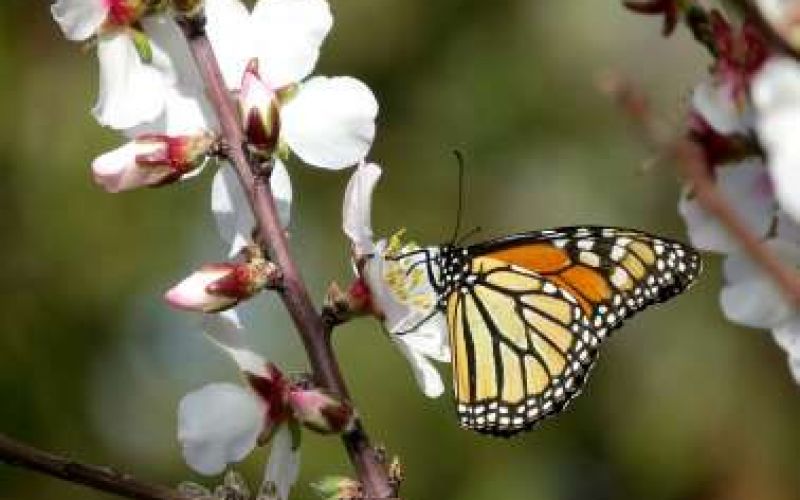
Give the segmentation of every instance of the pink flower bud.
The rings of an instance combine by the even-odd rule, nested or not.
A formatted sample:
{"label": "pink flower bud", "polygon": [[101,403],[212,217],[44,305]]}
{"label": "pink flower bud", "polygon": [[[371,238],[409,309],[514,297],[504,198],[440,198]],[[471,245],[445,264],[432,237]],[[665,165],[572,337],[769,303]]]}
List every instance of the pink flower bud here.
{"label": "pink flower bud", "polygon": [[245,374],[247,380],[252,389],[265,405],[266,409],[264,430],[262,434],[262,440],[269,439],[272,430],[278,425],[288,420],[292,415],[291,409],[289,405],[289,396],[291,384],[285,375],[272,363],[267,363],[264,371],[258,374],[247,372]]}
{"label": "pink flower bud", "polygon": [[241,263],[219,263],[206,265],[169,290],[165,295],[165,299],[171,306],[181,309],[208,313],[221,311],[232,307],[241,301],[251,297],[265,286],[269,279],[265,270],[268,266],[262,262],[257,264]]}
{"label": "pink flower bud", "polygon": [[245,133],[250,147],[256,152],[267,157],[273,152],[278,142],[280,127],[279,102],[276,92],[261,79],[258,70],[258,59],[252,59],[248,65],[243,76],[239,98],[239,105]]}
{"label": "pink flower bud", "polygon": [[192,136],[143,135],[130,142],[95,159],[92,164],[93,175],[96,182],[109,192],[114,193],[146,186],[158,186],[174,182],[201,165],[203,160],[208,153],[214,141],[213,136],[205,133]]}
{"label": "pink flower bud", "polygon": [[714,72],[721,83],[728,86],[732,98],[738,103],[743,103],[747,98],[747,91],[752,80],[767,60],[770,54],[770,49],[765,37],[752,19],[746,19],[739,30],[735,29],[727,19],[717,10],[713,10],[710,15],[710,22],[717,58],[714,68]]}
{"label": "pink flower bud", "polygon": [[351,429],[354,423],[355,417],[354,411],[351,405],[345,401],[340,400],[318,389],[306,389],[294,388],[289,395],[289,403],[297,420],[309,429],[322,433],[340,433]]}
{"label": "pink flower bud", "polygon": [[107,25],[118,26],[129,26],[139,20],[145,13],[148,7],[148,0],[102,0],[108,10],[106,21]]}

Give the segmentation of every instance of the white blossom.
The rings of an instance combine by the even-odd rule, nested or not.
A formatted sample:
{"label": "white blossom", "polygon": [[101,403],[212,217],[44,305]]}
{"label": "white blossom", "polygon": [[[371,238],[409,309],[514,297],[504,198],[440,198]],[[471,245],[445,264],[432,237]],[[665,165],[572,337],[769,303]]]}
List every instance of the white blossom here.
{"label": "white blossom", "polygon": [[372,242],[371,208],[373,191],[381,172],[380,167],[372,163],[362,163],[354,172],[346,189],[343,208],[343,231],[350,238],[355,260],[362,261],[362,278],[368,286],[372,302],[382,316],[384,325],[394,343],[408,360],[423,393],[429,397],[438,397],[443,393],[444,387],[439,374],[429,359],[445,362],[450,361],[450,353],[447,327],[443,314],[436,309],[436,295],[426,271],[425,253],[417,253],[405,258],[400,257],[405,253],[420,249],[414,246],[401,246],[398,238]]}
{"label": "white blossom", "polygon": [[755,79],[752,89],[753,100],[757,111],[757,129],[759,137],[767,153],[767,163],[773,182],[776,196],[780,206],[796,220],[800,221],[800,143],[797,139],[797,132],[800,128],[800,64],[789,58],[772,58],[764,67]]}

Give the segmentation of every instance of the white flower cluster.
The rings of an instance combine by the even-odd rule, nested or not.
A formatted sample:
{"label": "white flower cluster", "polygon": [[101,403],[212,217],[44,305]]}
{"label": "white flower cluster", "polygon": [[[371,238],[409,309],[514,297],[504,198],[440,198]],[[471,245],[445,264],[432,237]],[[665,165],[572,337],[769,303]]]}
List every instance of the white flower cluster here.
{"label": "white flower cluster", "polygon": [[[703,148],[707,165],[715,179],[717,187],[730,203],[740,218],[779,257],[790,267],[800,268],[800,142],[796,139],[800,126],[800,64],[784,56],[772,55],[763,36],[747,21],[737,30],[715,12],[717,59],[710,79],[699,84],[693,94],[689,136]],[[794,377],[800,382],[800,316],[773,281],[746,254],[715,218],[704,210],[688,188],[679,201],[679,211],[685,219],[691,241],[697,248],[724,254],[724,284],[720,297],[723,312],[730,321],[751,327],[771,330],[778,343],[787,351]]]}
{"label": "white flower cluster", "polygon": [[219,123],[184,34],[175,19],[176,13],[195,15],[197,6],[204,8],[205,28],[225,84],[237,101],[249,153],[272,166],[270,184],[282,224],[288,228],[293,193],[285,160],[292,154],[311,167],[336,170],[357,165],[344,197],[344,231],[352,240],[353,257],[360,269],[356,282],[363,285],[374,313],[383,319],[392,340],[409,360],[425,394],[433,398],[444,392],[440,376],[429,360],[449,361],[449,349],[444,318],[434,310],[435,294],[422,268],[409,272],[417,260],[401,256],[414,248],[400,244],[398,238],[373,243],[370,215],[372,193],[381,169],[365,160],[373,142],[378,105],[369,87],[352,77],[310,77],[333,20],[327,0],[258,0],[251,11],[239,0],[56,0],[50,10],[68,39],[95,43],[100,65],[99,96],[92,112],[100,124],[120,131],[127,143],[96,158],[91,166],[96,182],[108,192],[163,186],[199,175],[211,157],[220,160],[212,185],[211,206],[221,236],[228,245],[230,262],[207,264],[166,293],[166,301],[175,307],[202,313],[207,336],[236,362],[246,384],[214,383],[185,396],[179,406],[178,436],[187,464],[202,474],[219,474],[231,463],[244,459],[257,445],[273,442],[262,489],[272,497],[286,500],[299,471],[298,429],[301,425],[319,432],[345,432],[352,426],[354,413],[348,403],[284,377],[279,370],[247,346],[241,321],[234,306],[263,290],[280,272],[263,256],[253,238],[256,222],[236,171],[227,161]]}

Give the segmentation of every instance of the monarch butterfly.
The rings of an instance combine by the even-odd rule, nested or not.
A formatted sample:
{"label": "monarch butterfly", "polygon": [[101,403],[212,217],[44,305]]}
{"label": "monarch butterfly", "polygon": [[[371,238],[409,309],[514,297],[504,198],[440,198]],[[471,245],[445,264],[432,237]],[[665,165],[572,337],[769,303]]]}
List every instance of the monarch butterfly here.
{"label": "monarch butterfly", "polygon": [[436,310],[446,315],[449,328],[454,388],[458,418],[461,426],[486,434],[509,436],[531,428],[544,418],[559,413],[579,392],[596,358],[599,344],[628,317],[651,304],[662,302],[682,292],[694,281],[701,269],[700,257],[695,250],[681,243],[630,229],[584,226],[519,233],[465,247],[450,244],[419,250],[437,298]]}

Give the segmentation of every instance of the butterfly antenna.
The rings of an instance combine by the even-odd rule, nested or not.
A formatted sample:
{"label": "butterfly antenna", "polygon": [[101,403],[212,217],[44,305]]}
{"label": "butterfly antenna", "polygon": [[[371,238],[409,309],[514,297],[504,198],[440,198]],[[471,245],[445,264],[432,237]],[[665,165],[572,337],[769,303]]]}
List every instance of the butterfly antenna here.
{"label": "butterfly antenna", "polygon": [[456,222],[453,234],[450,240],[450,244],[455,244],[459,233],[462,219],[464,191],[464,177],[465,163],[463,154],[461,150],[456,149],[452,151],[456,158],[458,166],[458,201],[456,217]]}
{"label": "butterfly antenna", "polygon": [[460,246],[467,240],[476,234],[482,231],[482,227],[481,226],[477,226],[472,229],[456,240],[455,243],[456,245]]}

